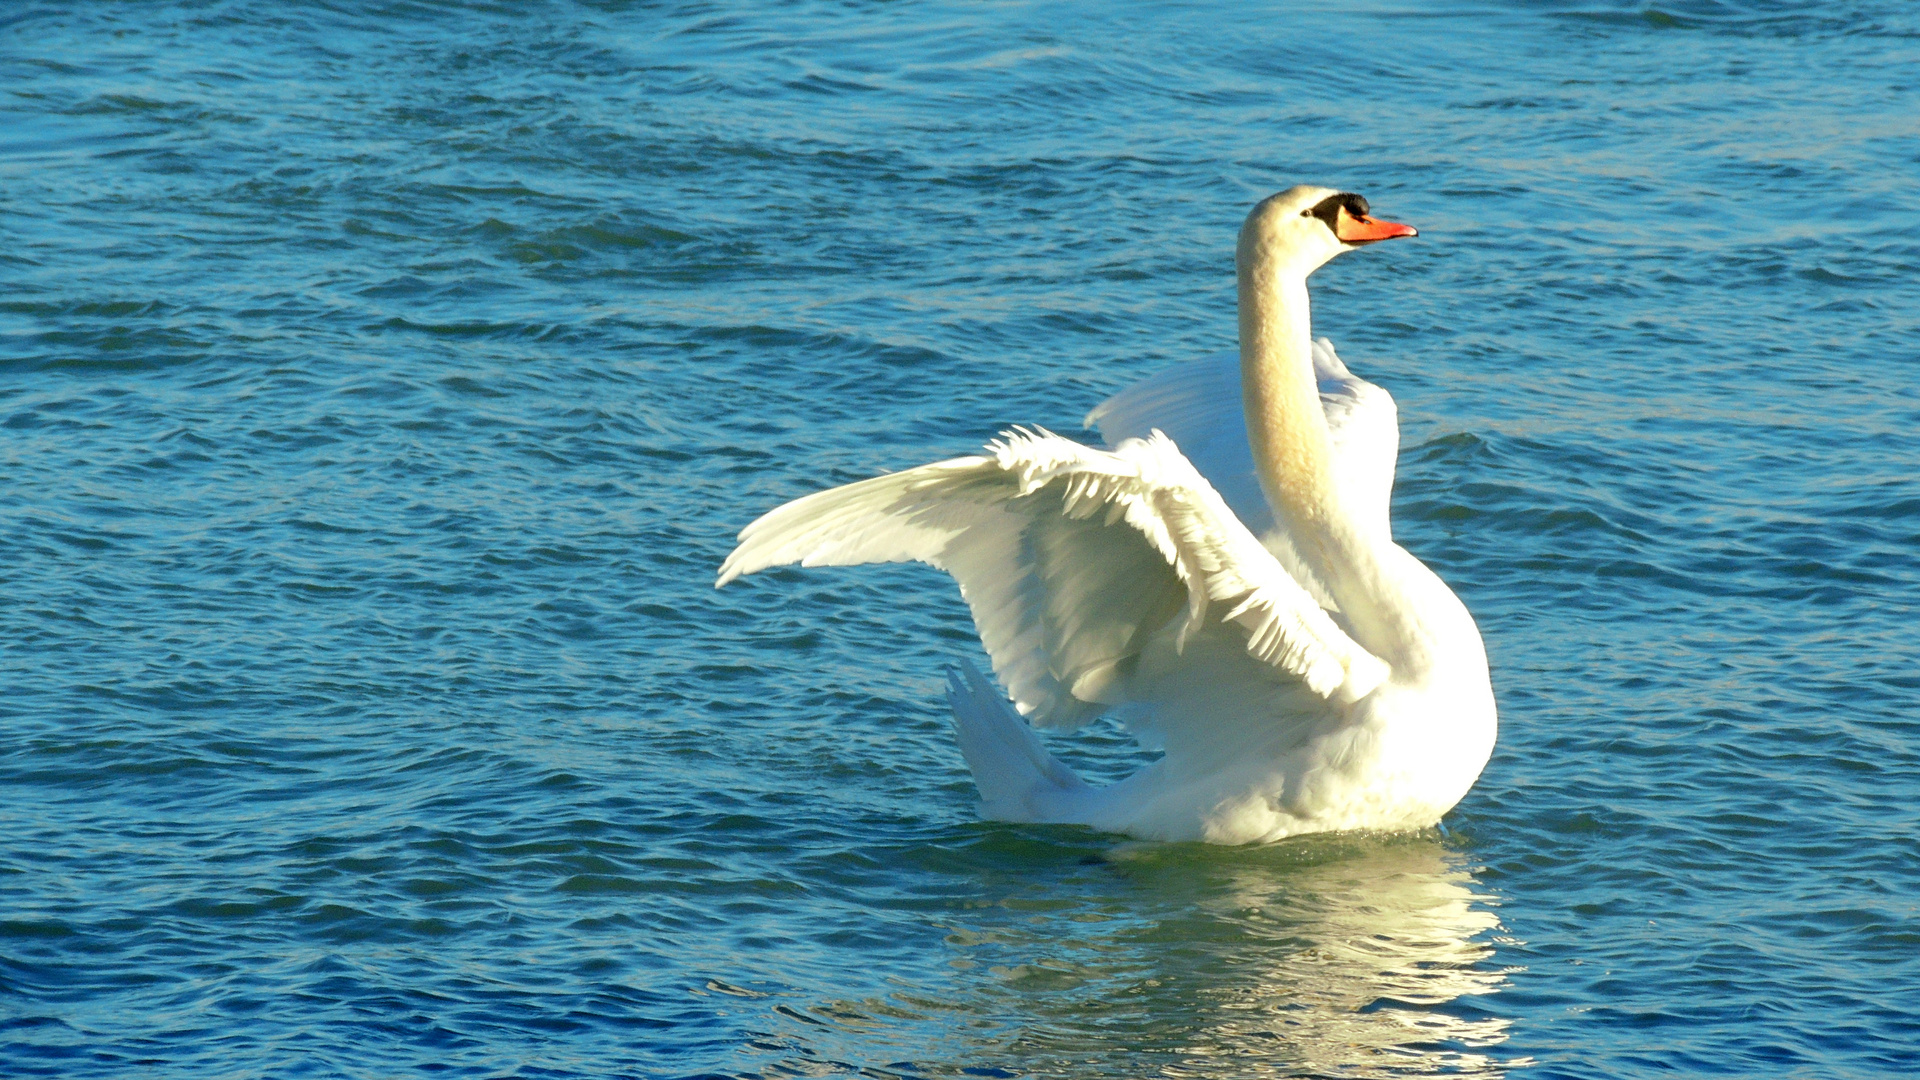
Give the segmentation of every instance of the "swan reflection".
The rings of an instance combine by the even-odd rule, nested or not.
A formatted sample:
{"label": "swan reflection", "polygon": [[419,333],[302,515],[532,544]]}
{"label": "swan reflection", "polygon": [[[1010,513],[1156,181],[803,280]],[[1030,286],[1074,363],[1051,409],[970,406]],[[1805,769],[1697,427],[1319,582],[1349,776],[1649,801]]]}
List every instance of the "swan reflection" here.
{"label": "swan reflection", "polygon": [[[1433,839],[1420,842],[1358,841],[1209,869],[1210,895],[1196,898],[1194,915],[1169,919],[1160,932],[1187,930],[1191,940],[1172,951],[1177,959],[1156,982],[1182,992],[1164,995],[1165,1006],[1185,997],[1191,1004],[1167,1010],[1191,1023],[1174,1066],[1187,1074],[1276,1075],[1405,1075],[1432,1071],[1497,1074],[1501,1069],[1479,1050],[1503,1041],[1509,1021],[1474,1009],[1442,1006],[1498,991],[1506,976],[1490,964],[1493,948],[1486,938],[1499,924],[1458,858]],[[1157,879],[1181,874],[1181,860],[1149,855],[1163,862],[1147,871]]]}
{"label": "swan reflection", "polygon": [[994,882],[1001,895],[943,918],[954,985],[905,989],[885,1000],[842,1001],[814,1011],[865,1044],[836,1046],[833,1058],[885,1064],[906,1074],[1039,1076],[1499,1076],[1515,1064],[1487,1053],[1506,1038],[1509,1021],[1478,1008],[1474,999],[1500,990],[1507,976],[1493,962],[1496,918],[1461,857],[1430,833],[1414,837],[1316,837],[1263,849],[1222,849],[1193,845],[1123,845],[1067,868],[1017,867]]}

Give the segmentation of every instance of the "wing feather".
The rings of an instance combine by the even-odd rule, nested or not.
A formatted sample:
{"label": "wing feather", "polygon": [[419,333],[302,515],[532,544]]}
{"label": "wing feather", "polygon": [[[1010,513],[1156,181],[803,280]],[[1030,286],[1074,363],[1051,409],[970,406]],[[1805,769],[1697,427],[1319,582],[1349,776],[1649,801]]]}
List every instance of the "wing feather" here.
{"label": "wing feather", "polygon": [[1090,448],[1045,432],[1013,431],[988,447],[988,454],[953,459],[821,492],[787,504],[749,525],[721,569],[718,585],[768,566],[797,562],[809,566],[916,560],[944,569],[958,580],[995,668],[1020,710],[1041,726],[1071,726],[1128,700],[1128,680],[1150,640],[1171,631],[1179,644],[1212,621],[1239,627],[1247,654],[1325,699],[1357,700],[1386,678],[1386,665],[1355,643],[1236,517],[1222,496],[1164,434],[1123,441],[1112,450]]}

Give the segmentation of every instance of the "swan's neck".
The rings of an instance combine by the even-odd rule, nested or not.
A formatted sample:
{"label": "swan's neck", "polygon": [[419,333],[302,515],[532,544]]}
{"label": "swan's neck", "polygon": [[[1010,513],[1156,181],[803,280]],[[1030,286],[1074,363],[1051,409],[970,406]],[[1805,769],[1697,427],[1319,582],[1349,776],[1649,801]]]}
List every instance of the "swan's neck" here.
{"label": "swan's neck", "polygon": [[1349,512],[1334,477],[1332,445],[1312,362],[1310,306],[1304,277],[1274,271],[1274,261],[1251,258],[1243,246],[1239,275],[1239,313],[1243,396],[1249,441],[1263,492],[1295,549],[1336,600],[1357,640],[1410,677],[1451,663],[1458,667],[1460,649],[1478,649],[1477,633],[1459,634],[1460,622],[1471,628],[1471,618],[1438,579]]}
{"label": "swan's neck", "polygon": [[1239,321],[1243,398],[1250,445],[1262,489],[1271,507],[1292,527],[1324,541],[1339,517],[1331,465],[1331,444],[1312,365],[1310,304],[1304,278],[1277,272],[1271,261],[1242,257],[1239,269]]}

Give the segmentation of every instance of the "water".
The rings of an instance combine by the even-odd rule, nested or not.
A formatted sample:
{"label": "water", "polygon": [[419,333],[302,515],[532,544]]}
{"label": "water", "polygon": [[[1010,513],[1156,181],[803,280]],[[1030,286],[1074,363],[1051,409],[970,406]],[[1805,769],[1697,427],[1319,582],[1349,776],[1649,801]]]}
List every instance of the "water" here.
{"label": "water", "polygon": [[[1920,17],[1905,0],[1337,5],[347,4],[10,4],[0,16],[0,734],[0,1063],[8,1076],[1149,1076],[1882,1077],[1920,1071],[1920,773],[1914,605],[1920,594]],[[1423,237],[1340,259],[1315,278],[1317,328],[1398,398],[1405,427],[1396,530],[1475,610],[1491,653],[1504,728],[1492,764],[1441,832],[1224,849],[1137,846],[1080,830],[983,824],[941,711],[940,667],[978,650],[951,584],[923,567],[771,573],[715,593],[710,579],[738,526],[786,497],[970,449],[1014,421],[1066,431],[1105,393],[1171,362],[1232,345],[1231,237],[1253,200],[1300,179],[1354,188]],[[1123,774],[1135,759],[1111,726],[1053,743],[1090,775]]]}

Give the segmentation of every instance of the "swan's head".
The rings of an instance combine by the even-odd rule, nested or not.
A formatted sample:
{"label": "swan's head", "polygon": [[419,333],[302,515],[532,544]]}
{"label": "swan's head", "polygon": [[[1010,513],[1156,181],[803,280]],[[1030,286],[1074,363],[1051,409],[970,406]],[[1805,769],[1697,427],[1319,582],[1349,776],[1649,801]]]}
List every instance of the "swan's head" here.
{"label": "swan's head", "polygon": [[1277,271],[1305,276],[1339,254],[1361,246],[1398,237],[1419,235],[1411,226],[1372,218],[1367,200],[1357,194],[1309,185],[1299,185],[1274,195],[1257,204],[1249,214],[1241,230],[1237,258],[1244,269],[1261,262],[1274,267]]}

